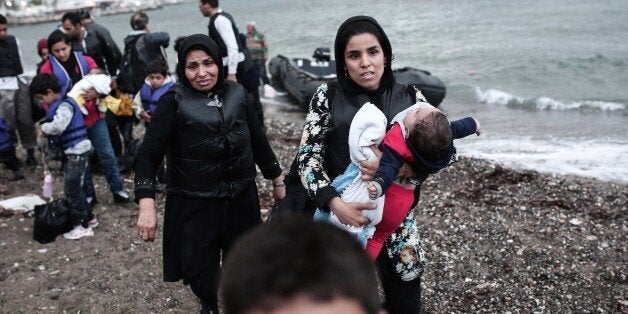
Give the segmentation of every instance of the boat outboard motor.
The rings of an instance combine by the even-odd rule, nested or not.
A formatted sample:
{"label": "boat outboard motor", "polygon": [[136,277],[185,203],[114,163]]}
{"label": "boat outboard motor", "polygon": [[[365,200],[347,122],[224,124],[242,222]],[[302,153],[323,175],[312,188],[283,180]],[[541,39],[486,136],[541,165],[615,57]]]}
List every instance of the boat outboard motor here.
{"label": "boat outboard motor", "polygon": [[316,61],[330,61],[331,56],[330,49],[327,47],[318,47],[320,48],[316,48],[314,52],[313,57]]}

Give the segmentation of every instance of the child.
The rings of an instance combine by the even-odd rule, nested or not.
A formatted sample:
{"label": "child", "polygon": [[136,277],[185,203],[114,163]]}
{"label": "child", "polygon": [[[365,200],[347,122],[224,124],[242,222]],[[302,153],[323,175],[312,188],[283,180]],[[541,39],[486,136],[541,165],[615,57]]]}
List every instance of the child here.
{"label": "child", "polygon": [[137,118],[141,120],[144,120],[147,125],[150,124],[151,117],[157,106],[159,99],[174,83],[174,82],[168,74],[168,66],[164,61],[156,59],[151,61],[147,65],[147,70],[148,74],[139,92],[135,97],[133,103],[133,109]]}
{"label": "child", "polygon": [[4,118],[0,117],[0,161],[6,165],[13,173],[13,177],[12,181],[16,181],[25,179],[20,170],[20,165],[19,161],[16,157],[15,153],[15,149],[12,140],[8,131],[8,126]]}
{"label": "child", "polygon": [[[331,184],[341,193],[341,199],[350,202],[366,202],[370,199],[376,202],[375,209],[362,211],[363,216],[369,219],[369,223],[363,227],[342,224],[334,214],[330,213],[328,218],[319,210],[314,216],[319,219],[327,219],[336,225],[356,235],[365,246],[368,254],[374,259],[378,256],[384,241],[401,223],[411,208],[414,200],[414,187],[426,179],[428,175],[434,173],[450,164],[455,158],[455,150],[452,139],[464,137],[475,132],[479,135],[479,125],[472,117],[455,121],[450,124],[442,112],[425,102],[419,102],[396,115],[391,122],[392,128],[386,133],[386,119],[382,112],[369,101],[367,97],[359,96],[360,103],[364,103],[353,119],[350,128],[348,141],[352,162],[344,173],[336,178]],[[371,161],[377,158],[370,146],[380,144],[384,154],[380,160],[380,166],[374,180],[369,183],[362,180],[359,165],[360,161]],[[408,167],[404,160],[409,162],[417,177],[400,179],[388,193],[387,197],[382,197],[403,166]],[[413,158],[412,147],[421,147],[421,153],[429,155],[429,166],[421,167],[422,163],[415,164],[413,160],[426,161],[420,156]],[[432,154],[446,148],[447,155],[436,161]],[[426,139],[440,139],[436,145],[426,146]],[[440,125],[433,125],[432,114],[439,116]]]}
{"label": "child", "polygon": [[[415,199],[414,189],[423,182],[429,176],[448,166],[456,160],[456,150],[453,144],[453,140],[465,137],[474,133],[481,135],[479,122],[473,118],[469,117],[451,122],[447,118],[441,111],[426,103],[418,103],[396,115],[392,122],[394,126],[387,132],[381,147],[383,154],[381,158],[378,170],[368,187],[368,193],[371,200],[381,197],[386,193],[383,218],[377,225],[373,237],[368,240],[366,248],[368,254],[374,259],[378,256],[384,242],[400,224],[407,215]],[[414,176],[410,177],[408,166],[414,171]],[[402,175],[397,177],[401,170]]]}
{"label": "child", "polygon": [[67,239],[74,240],[95,235],[90,225],[92,217],[91,209],[88,204],[81,185],[82,179],[85,174],[89,156],[93,146],[88,136],[83,115],[77,103],[71,98],[62,95],[60,85],[55,76],[48,74],[38,74],[33,79],[30,85],[30,93],[36,98],[44,103],[48,104],[45,123],[41,124],[41,130],[44,136],[50,136],[53,143],[62,147],[66,158],[63,168],[64,178],[64,192],[70,212],[70,220],[74,229],[62,235]]}

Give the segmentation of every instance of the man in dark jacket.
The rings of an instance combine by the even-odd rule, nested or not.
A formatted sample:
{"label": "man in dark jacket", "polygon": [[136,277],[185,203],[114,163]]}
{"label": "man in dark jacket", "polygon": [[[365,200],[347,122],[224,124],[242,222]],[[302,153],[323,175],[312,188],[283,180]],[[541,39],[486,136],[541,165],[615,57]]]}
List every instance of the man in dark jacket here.
{"label": "man in dark jacket", "polygon": [[109,45],[104,37],[99,36],[98,32],[89,32],[81,23],[81,18],[76,12],[68,12],[61,17],[63,31],[72,39],[72,49],[75,51],[80,51],[87,55],[91,56],[95,60],[97,64],[106,74],[115,75],[119,66],[121,52],[115,50],[116,47]]}
{"label": "man in dark jacket", "polygon": [[117,71],[122,58],[122,54],[119,48],[112,37],[108,29],[92,20],[89,10],[82,9],[77,12],[81,19],[81,23],[84,28],[87,32],[87,34],[92,34],[96,36],[96,38],[100,40],[106,47],[105,51],[109,51],[112,56],[112,60],[117,60],[116,64],[111,64],[111,66],[115,66],[115,68],[109,70],[110,75],[115,75]]}
{"label": "man in dark jacket", "polygon": [[0,117],[4,118],[8,126],[8,131],[14,144],[18,142],[18,140],[15,132],[17,128],[19,135],[21,144],[27,151],[27,157],[26,162],[30,165],[35,165],[34,150],[37,145],[37,135],[32,118],[31,100],[28,89],[28,85],[17,76],[23,73],[19,40],[15,37],[7,33],[8,25],[6,17],[0,14]]}
{"label": "man in dark jacket", "polygon": [[[149,32],[149,18],[143,11],[138,11],[131,16],[130,24],[133,30],[125,37],[124,42],[125,46],[123,60],[120,66],[120,73],[126,72],[129,67],[135,67],[144,70],[139,74],[134,75],[137,82],[133,82],[134,88],[129,89],[123,91],[130,94],[132,98],[139,90],[146,77],[147,73],[145,73],[146,67],[149,61],[156,59],[160,59],[167,62],[165,50],[169,45],[170,38],[168,32]],[[136,64],[131,64],[127,57],[132,48],[137,52],[140,65]],[[119,82],[121,89],[123,84]]]}

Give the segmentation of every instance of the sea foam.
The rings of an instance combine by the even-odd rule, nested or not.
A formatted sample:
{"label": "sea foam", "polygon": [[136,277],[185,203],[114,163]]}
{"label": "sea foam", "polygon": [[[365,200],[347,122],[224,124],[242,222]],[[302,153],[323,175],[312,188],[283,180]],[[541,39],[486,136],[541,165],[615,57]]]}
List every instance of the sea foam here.
{"label": "sea foam", "polygon": [[561,139],[543,139],[532,137],[522,137],[517,139],[496,137],[483,134],[483,136],[467,140],[456,141],[456,146],[460,155],[465,155],[494,161],[514,168],[535,170],[541,172],[588,177],[606,181],[628,184],[628,158],[628,142],[619,143],[596,140]]}
{"label": "sea foam", "polygon": [[535,98],[528,98],[512,94],[504,91],[493,89],[482,89],[476,86],[475,93],[475,97],[478,102],[490,105],[517,107],[521,107],[526,109],[547,110],[567,110],[590,109],[604,111],[619,111],[626,110],[626,105],[621,103],[596,100],[570,101],[571,100],[559,100],[544,96]]}

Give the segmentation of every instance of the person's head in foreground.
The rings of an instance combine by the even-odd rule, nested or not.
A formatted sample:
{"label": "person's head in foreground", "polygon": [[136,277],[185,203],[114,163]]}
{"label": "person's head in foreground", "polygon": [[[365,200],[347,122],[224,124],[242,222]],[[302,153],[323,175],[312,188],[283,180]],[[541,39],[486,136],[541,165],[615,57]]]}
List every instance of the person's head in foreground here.
{"label": "person's head in foreground", "polygon": [[286,217],[261,226],[246,234],[236,243],[226,259],[221,288],[225,314],[260,314],[264,313],[317,314],[372,314],[382,312],[375,271],[373,265],[359,243],[348,234],[329,224],[301,217]]}

